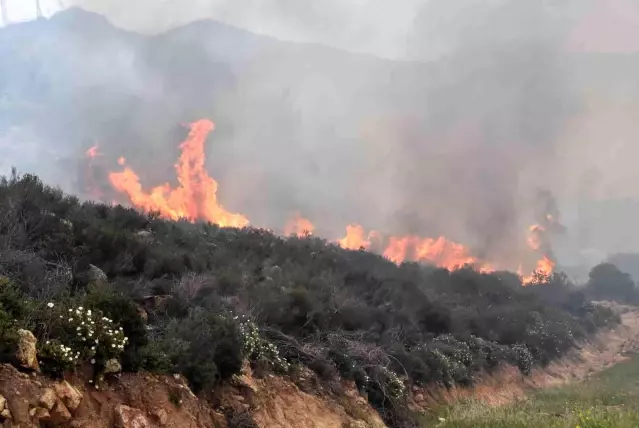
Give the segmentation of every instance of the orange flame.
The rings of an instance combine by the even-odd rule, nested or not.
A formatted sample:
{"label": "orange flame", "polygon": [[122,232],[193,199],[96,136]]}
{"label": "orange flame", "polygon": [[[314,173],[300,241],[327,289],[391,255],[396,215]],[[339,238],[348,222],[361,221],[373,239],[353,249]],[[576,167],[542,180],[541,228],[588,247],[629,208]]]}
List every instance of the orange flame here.
{"label": "orange flame", "polygon": [[353,250],[359,250],[360,248],[369,249],[371,244],[370,239],[371,235],[375,234],[375,232],[371,232],[367,238],[364,228],[361,226],[356,224],[354,225],[348,225],[347,228],[346,235],[343,239],[339,240],[339,245],[343,248]]}
{"label": "orange flame", "polygon": [[388,246],[383,254],[386,258],[399,264],[407,260],[433,263],[438,266],[453,270],[461,268],[468,264],[477,264],[479,261],[475,257],[471,256],[468,249],[463,245],[450,241],[443,237],[435,239],[431,238],[422,238],[415,236],[407,236],[403,237],[390,237]]}
{"label": "orange flame", "polygon": [[294,235],[299,237],[303,237],[307,235],[312,235],[315,228],[311,221],[307,219],[302,217],[299,213],[296,213],[294,218],[289,221],[284,228],[284,232],[285,236],[289,236]]}
{"label": "orange flame", "polygon": [[537,263],[535,271],[531,274],[525,277],[522,273],[522,269],[520,268],[518,273],[522,278],[522,283],[525,285],[531,284],[540,277],[542,278],[550,276],[553,272],[556,265],[557,264],[548,257],[544,255]]}
{"label": "orange flame", "polygon": [[87,158],[93,159],[97,157],[97,156],[101,156],[101,153],[98,152],[98,146],[97,144],[93,146],[86,150],[85,154]]}
{"label": "orange flame", "polygon": [[193,222],[199,219],[203,219],[224,227],[243,227],[249,224],[249,220],[241,214],[231,213],[219,204],[216,195],[218,187],[217,182],[209,176],[204,167],[204,144],[208,135],[214,128],[214,124],[208,120],[200,120],[190,125],[189,137],[180,145],[182,153],[175,167],[179,184],[178,188],[172,189],[168,183],[155,187],[148,193],[144,192],[138,176],[131,168],[125,167],[123,171],[110,173],[109,178],[115,189],[127,195],[134,206],[146,211],[159,212],[161,216],[175,220],[183,218]]}

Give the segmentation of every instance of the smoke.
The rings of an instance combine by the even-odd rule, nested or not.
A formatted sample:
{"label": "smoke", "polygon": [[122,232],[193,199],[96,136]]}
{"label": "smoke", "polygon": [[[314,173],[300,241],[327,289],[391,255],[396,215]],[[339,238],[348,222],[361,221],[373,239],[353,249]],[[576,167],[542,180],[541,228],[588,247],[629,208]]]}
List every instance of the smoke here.
{"label": "smoke", "polygon": [[[174,164],[187,130],[179,125],[207,117],[217,124],[207,146],[207,170],[219,183],[218,197],[229,210],[246,214],[254,225],[281,229],[296,214],[313,221],[316,234],[333,239],[343,236],[346,225],[354,223],[390,234],[442,235],[471,246],[473,254],[515,268],[525,252],[529,226],[549,214],[558,219],[559,205],[588,210],[587,203],[614,192],[634,198],[631,137],[636,134],[636,121],[624,110],[635,103],[637,87],[631,71],[622,72],[614,57],[593,71],[594,58],[577,55],[570,46],[588,46],[579,29],[595,1],[524,2],[513,0],[404,1],[400,6],[370,1],[290,1],[252,2],[208,1],[174,2],[77,0],[75,4],[102,13],[129,32],[117,30],[104,20],[75,10],[54,16],[49,22],[23,24],[0,31],[0,55],[13,60],[0,64],[1,110],[11,114],[0,121],[0,135],[5,135],[9,125],[29,130],[34,140],[63,157],[81,156],[88,147],[98,142],[103,155],[97,168],[117,170],[120,155],[140,174],[143,186],[157,185],[174,179]],[[596,247],[602,242],[594,231],[603,221],[580,212],[578,228],[568,224],[575,253],[581,246]],[[32,168],[73,191],[85,190],[61,179],[78,159],[72,160],[62,169],[40,159]],[[201,18],[211,18],[282,39],[336,46],[352,52],[280,41],[209,22],[183,25]],[[539,202],[538,188],[550,190],[553,205]],[[622,156],[605,152],[612,144]],[[24,170],[18,154],[15,165]]]}

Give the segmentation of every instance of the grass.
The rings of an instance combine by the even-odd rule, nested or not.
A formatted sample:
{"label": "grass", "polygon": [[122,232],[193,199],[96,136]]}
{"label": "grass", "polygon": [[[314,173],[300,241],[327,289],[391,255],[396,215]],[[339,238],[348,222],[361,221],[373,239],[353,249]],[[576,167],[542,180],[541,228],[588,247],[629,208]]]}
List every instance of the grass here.
{"label": "grass", "polygon": [[435,426],[443,428],[526,428],[530,427],[577,428],[639,428],[639,355],[632,355],[629,360],[604,371],[584,382],[562,387],[542,390],[532,394],[525,400],[501,407],[493,407],[474,401],[461,402],[424,418],[424,426]]}

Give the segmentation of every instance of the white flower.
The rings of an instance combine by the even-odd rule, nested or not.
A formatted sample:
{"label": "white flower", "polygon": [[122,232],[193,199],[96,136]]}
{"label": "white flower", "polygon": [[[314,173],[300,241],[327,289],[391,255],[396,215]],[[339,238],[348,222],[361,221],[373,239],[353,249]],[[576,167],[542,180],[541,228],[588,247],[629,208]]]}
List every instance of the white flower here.
{"label": "white flower", "polygon": [[91,359],[90,362],[91,364],[95,364],[96,359],[95,361],[95,359]]}
{"label": "white flower", "polygon": [[52,308],[54,307],[54,303],[50,302],[48,304],[47,302],[47,307]]}

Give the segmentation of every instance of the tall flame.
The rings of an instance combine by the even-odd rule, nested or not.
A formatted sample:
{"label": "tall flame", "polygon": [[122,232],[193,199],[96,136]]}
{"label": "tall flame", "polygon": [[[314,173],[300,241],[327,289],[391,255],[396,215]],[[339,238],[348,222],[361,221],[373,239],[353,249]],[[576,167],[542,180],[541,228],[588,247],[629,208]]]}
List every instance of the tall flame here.
{"label": "tall flame", "polygon": [[243,215],[229,212],[218,203],[217,196],[218,183],[210,177],[204,168],[204,144],[208,135],[214,128],[214,124],[208,120],[200,120],[190,125],[189,137],[180,145],[182,153],[177,164],[175,165],[179,186],[174,189],[167,183],[154,188],[148,193],[144,191],[137,175],[130,167],[125,166],[123,171],[110,173],[109,178],[115,189],[127,195],[133,205],[146,211],[159,212],[161,216],[175,220],[183,218],[192,221],[203,219],[217,224],[223,227],[243,227],[249,224],[249,220]]}
{"label": "tall flame", "polygon": [[301,216],[300,213],[296,213],[293,219],[290,220],[286,225],[284,231],[285,236],[289,236],[294,235],[299,237],[303,237],[307,235],[312,235],[315,229],[315,228],[311,221]]}

